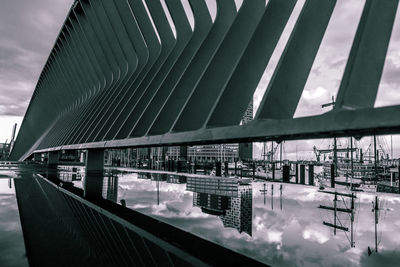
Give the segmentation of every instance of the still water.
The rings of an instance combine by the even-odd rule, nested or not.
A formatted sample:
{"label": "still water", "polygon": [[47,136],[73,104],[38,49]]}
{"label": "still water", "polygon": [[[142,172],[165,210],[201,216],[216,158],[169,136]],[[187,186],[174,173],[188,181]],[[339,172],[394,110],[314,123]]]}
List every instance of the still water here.
{"label": "still water", "polygon": [[[351,214],[347,212],[337,212],[336,225],[333,210],[317,208],[321,206],[334,207],[334,195],[321,192],[316,187],[292,184],[285,184],[245,179],[187,176],[179,176],[171,174],[126,172],[108,169],[103,177],[96,177],[85,178],[84,170],[79,168],[65,167],[59,171],[59,179],[76,187],[157,219],[213,242],[273,266],[398,266],[400,259],[400,195],[391,194],[356,192],[354,200],[354,210],[353,231],[351,231]],[[336,204],[338,209],[349,210],[351,206],[351,198],[339,195]],[[373,204],[377,195],[379,211],[375,212]],[[338,226],[335,231],[329,224]],[[353,247],[350,245],[353,234]],[[375,232],[377,246],[375,246]]]}
{"label": "still water", "polygon": [[22,231],[20,221],[17,202],[15,194],[14,179],[18,179],[18,174],[13,170],[9,170],[12,168],[4,167],[0,167],[0,266],[28,266]]}

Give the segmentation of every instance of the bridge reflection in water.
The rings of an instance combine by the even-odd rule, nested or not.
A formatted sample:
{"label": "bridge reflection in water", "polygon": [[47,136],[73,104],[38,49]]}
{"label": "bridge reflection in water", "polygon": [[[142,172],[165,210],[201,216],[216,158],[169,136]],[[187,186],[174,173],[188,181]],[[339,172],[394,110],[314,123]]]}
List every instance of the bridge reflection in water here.
{"label": "bridge reflection in water", "polygon": [[223,247],[197,237],[189,233],[120,205],[116,204],[118,188],[118,176],[114,171],[104,175],[94,174],[83,175],[84,172],[73,172],[64,168],[64,170],[43,169],[34,171],[26,170],[20,171],[22,178],[15,181],[16,192],[29,263],[34,266],[62,265],[95,266],[167,266],[240,265],[260,265],[262,264]]}
{"label": "bridge reflection in water", "polygon": [[[333,222],[332,212],[319,209],[319,205],[332,206],[332,195],[319,192],[316,187],[293,184],[284,184],[246,179],[214,177],[189,174],[185,176],[169,173],[128,172],[121,169],[106,169],[104,175],[86,176],[83,168],[59,166],[58,171],[45,169],[19,171],[22,178],[15,181],[28,258],[32,265],[40,265],[65,262],[69,265],[161,266],[202,265],[235,266],[268,264],[274,266],[307,266],[317,263],[325,266],[394,265],[400,259],[398,226],[400,222],[400,215],[397,211],[400,200],[397,194],[379,194],[380,208],[378,230],[378,242],[379,252],[368,256],[368,247],[374,247],[374,214],[371,210],[371,201],[375,201],[375,194],[357,192],[355,204],[354,237],[355,248],[350,246],[346,232],[340,230],[336,233],[322,222]],[[351,226],[347,216],[338,214],[337,223],[344,228]],[[344,208],[345,202],[338,201],[338,208]]]}

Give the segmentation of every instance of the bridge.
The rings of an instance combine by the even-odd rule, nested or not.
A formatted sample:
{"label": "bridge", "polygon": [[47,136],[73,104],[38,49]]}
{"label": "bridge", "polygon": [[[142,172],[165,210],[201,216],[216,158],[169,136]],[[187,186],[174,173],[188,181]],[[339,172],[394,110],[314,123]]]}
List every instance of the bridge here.
{"label": "bridge", "polygon": [[[50,167],[57,165],[60,151],[86,150],[86,175],[103,170],[105,149],[267,141],[275,141],[329,137],[377,135],[400,132],[400,106],[374,107],[399,0],[366,0],[346,64],[333,110],[320,115],[293,118],[296,109],[336,4],[336,0],[306,0],[272,76],[253,121],[241,126],[240,122],[296,5],[297,0],[245,0],[238,11],[234,0],[216,0],[216,18],[212,19],[205,0],[189,0],[191,13],[190,17],[180,0],[165,0],[166,6],[157,0],[76,0],[70,10],[40,76],[10,156],[11,160],[22,161],[48,153],[48,163]],[[98,179],[86,179],[82,189],[73,188],[68,181],[60,181],[52,169],[44,171],[46,177],[21,173],[27,177],[15,182],[26,242],[30,249],[30,261],[42,253],[38,239],[49,230],[57,240],[70,239],[84,248],[80,253],[86,256],[95,251],[105,251],[97,260],[117,264],[148,266],[145,261],[150,259],[153,266],[164,265],[154,261],[165,258],[173,266],[179,265],[180,259],[189,260],[194,257],[193,265],[217,265],[223,262],[209,262],[188,243],[195,244],[211,253],[225,255],[223,260],[233,264],[242,261],[251,265],[258,263],[219,246],[211,245],[200,238],[148,217],[121,205],[85,195],[95,190],[99,198],[103,184],[97,183]],[[304,183],[304,164],[300,175]],[[43,243],[48,252],[54,248]],[[39,232],[31,229],[34,224],[36,230],[45,225]],[[107,245],[111,239],[116,246]],[[69,255],[80,256],[72,251]],[[137,255],[141,262],[134,261]]]}
{"label": "bridge", "polygon": [[[394,133],[400,130],[398,119],[400,112],[400,106],[373,108],[384,64],[398,2],[394,0],[380,1],[366,0],[340,85],[334,109],[321,115],[297,118],[293,116],[336,3],[335,0],[306,0],[272,77],[253,121],[245,125],[239,125],[241,119],[294,8],[296,1],[269,0],[266,6],[264,0],[245,1],[237,12],[234,0],[216,1],[218,11],[214,22],[204,1],[189,1],[195,23],[193,30],[180,0],[167,0],[165,10],[160,2],[147,0],[110,1],[79,0],[73,4],[40,76],[11,154],[11,160],[25,160],[34,154],[65,150],[102,150],[109,148],[179,145],[297,139],[342,136],[360,137],[364,135]],[[171,16],[174,28],[169,24],[167,15]]]}

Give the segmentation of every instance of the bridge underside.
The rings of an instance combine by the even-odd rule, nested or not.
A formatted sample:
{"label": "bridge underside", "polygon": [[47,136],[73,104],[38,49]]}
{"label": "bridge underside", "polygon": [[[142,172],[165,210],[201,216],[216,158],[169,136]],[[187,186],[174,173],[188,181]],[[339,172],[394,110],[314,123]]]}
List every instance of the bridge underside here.
{"label": "bridge underside", "polygon": [[[159,1],[147,0],[108,1],[78,0],[72,6],[39,79],[11,155],[13,159],[24,160],[34,153],[58,150],[152,146],[299,139],[339,136],[361,137],[365,135],[396,133],[400,132],[400,106],[374,108],[398,4],[398,0],[375,1],[366,0],[339,88],[333,110],[322,115],[297,118],[293,117],[336,4],[336,0],[306,0],[266,90],[253,121],[241,126],[241,121],[296,4],[296,0],[269,0],[266,6],[264,0],[245,1],[237,11],[234,0],[217,0],[215,21],[211,16],[205,0],[189,0],[190,8],[185,8],[180,0],[166,0],[166,8]],[[170,15],[174,27],[167,22]]]}
{"label": "bridge underside", "polygon": [[284,120],[270,120],[254,121],[242,126],[212,128],[186,132],[135,138],[118,140],[114,140],[81,144],[66,145],[35,151],[41,153],[56,150],[73,150],[103,148],[152,147],[167,145],[171,146],[176,145],[193,145],[219,143],[230,143],[260,141],[276,141],[289,140],[312,139],[331,137],[341,137],[352,136],[358,139],[370,135],[380,135],[400,132],[399,118],[400,116],[400,107],[394,106],[374,109],[363,109],[355,111],[351,110],[343,110],[335,112],[331,112],[316,116]]}

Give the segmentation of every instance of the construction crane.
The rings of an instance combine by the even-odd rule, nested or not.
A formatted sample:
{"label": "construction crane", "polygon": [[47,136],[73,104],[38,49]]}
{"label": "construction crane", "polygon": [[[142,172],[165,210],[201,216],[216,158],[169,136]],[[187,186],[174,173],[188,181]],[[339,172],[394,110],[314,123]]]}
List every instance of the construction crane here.
{"label": "construction crane", "polygon": [[313,148],[314,153],[316,157],[317,162],[320,162],[320,153],[318,149],[317,149],[315,145]]}
{"label": "construction crane", "polygon": [[261,156],[262,156],[264,162],[267,161],[272,162],[275,154],[279,145],[280,144],[276,144],[276,146],[273,146],[273,142],[272,141],[272,146],[270,151],[267,151],[266,142],[264,142],[264,144]]}

